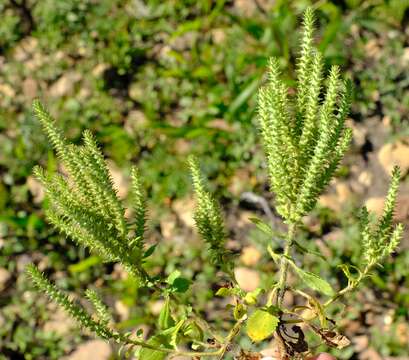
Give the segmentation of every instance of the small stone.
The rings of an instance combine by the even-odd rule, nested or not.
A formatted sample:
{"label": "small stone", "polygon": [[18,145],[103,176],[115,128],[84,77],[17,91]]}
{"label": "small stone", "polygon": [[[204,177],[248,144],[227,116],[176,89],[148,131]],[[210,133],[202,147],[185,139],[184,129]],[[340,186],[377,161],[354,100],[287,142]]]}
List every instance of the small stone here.
{"label": "small stone", "polygon": [[340,202],[339,201],[338,197],[334,194],[324,194],[319,197],[318,202],[322,207],[325,207],[330,209],[336,212],[338,212],[340,211],[342,207]]}
{"label": "small stone", "polygon": [[368,211],[373,212],[378,216],[381,216],[383,212],[384,202],[385,201],[384,197],[371,197],[373,198],[369,198],[365,203],[366,208],[367,206]]}
{"label": "small stone", "polygon": [[112,354],[112,350],[108,342],[101,340],[93,340],[85,343],[81,345],[70,355],[64,358],[67,360],[87,360],[91,359],[106,360],[110,359]]}
{"label": "small stone", "polygon": [[158,300],[151,303],[150,303],[149,307],[152,314],[156,316],[159,315],[165,303],[165,301],[163,300]]}
{"label": "small stone", "polygon": [[129,88],[128,93],[130,98],[135,101],[142,101],[140,100],[144,98],[144,90],[140,84],[138,83],[133,83]]}
{"label": "small stone", "polygon": [[408,219],[409,217],[409,195],[401,195],[403,196],[398,196],[396,209],[395,214],[395,220],[398,221],[404,221]]}
{"label": "small stone", "polygon": [[93,68],[92,73],[93,76],[98,77],[102,75],[109,67],[109,65],[105,63],[99,63]]}
{"label": "small stone", "polygon": [[409,47],[405,47],[403,50],[402,59],[401,57],[403,64],[408,65],[409,65]]}
{"label": "small stone", "polygon": [[396,327],[396,335],[398,340],[402,345],[409,344],[409,325],[406,323],[402,323],[401,321]]}
{"label": "small stone", "polygon": [[253,246],[248,246],[243,248],[242,253],[240,257],[241,262],[245,265],[248,266],[253,266],[257,264],[261,257],[261,254],[259,250]]}
{"label": "small stone", "polygon": [[353,342],[355,351],[360,353],[361,352],[367,348],[369,343],[369,339],[367,335],[362,335],[360,336],[356,335],[355,337],[354,335]]}
{"label": "small stone", "polygon": [[6,286],[8,281],[10,280],[11,276],[10,272],[6,269],[4,268],[0,268],[0,291],[2,291]]}
{"label": "small stone", "polygon": [[254,226],[255,225],[251,222],[250,218],[256,217],[257,214],[254,212],[245,210],[241,210],[239,214],[236,225],[238,228],[242,228],[247,226],[250,225]]}
{"label": "small stone", "polygon": [[367,171],[362,171],[364,172],[361,172],[358,178],[358,182],[367,187],[371,186],[373,182],[373,175],[371,172]]}
{"label": "small stone", "polygon": [[46,332],[54,332],[61,336],[67,335],[72,329],[76,327],[76,323],[65,311],[58,307],[51,313],[51,319],[44,324],[43,329]]}
{"label": "small stone", "polygon": [[234,126],[223,119],[215,119],[213,120],[208,122],[207,125],[208,127],[221,130],[228,132],[232,132],[235,130]]}
{"label": "small stone", "polygon": [[383,168],[388,175],[390,174],[394,166],[397,165],[400,167],[402,177],[406,175],[409,169],[409,145],[402,141],[399,141],[395,143],[390,143],[385,145],[379,150],[378,155],[378,159]]}
{"label": "small stone", "polygon": [[12,98],[15,96],[15,92],[13,88],[10,85],[6,84],[0,84],[0,94],[3,94],[5,97]]}
{"label": "small stone", "polygon": [[30,175],[26,180],[26,184],[30,192],[33,196],[33,203],[38,204],[42,202],[44,198],[45,194],[44,188],[41,184],[35,177]]}
{"label": "small stone", "polygon": [[185,139],[177,139],[175,142],[175,152],[180,155],[186,155],[191,153],[191,142]]}
{"label": "small stone", "polygon": [[127,196],[129,189],[130,184],[129,183],[128,179],[124,176],[124,174],[121,169],[116,166],[116,164],[109,160],[108,165],[109,171],[111,175],[114,185],[114,187],[117,191],[117,193],[120,198],[124,198]]}
{"label": "small stone", "polygon": [[226,33],[224,29],[216,28],[211,31],[212,41],[213,39],[214,44],[220,45],[221,44],[226,40]]}
{"label": "small stone", "polygon": [[353,140],[354,144],[358,147],[362,147],[365,144],[367,136],[367,128],[355,122],[351,119],[347,119],[346,123],[348,127],[352,129],[353,135]]}
{"label": "small stone", "polygon": [[24,94],[28,99],[32,99],[36,97],[37,95],[38,88],[37,83],[33,78],[28,78],[23,81],[22,88]]}
{"label": "small stone", "polygon": [[191,228],[195,226],[194,216],[193,218],[195,207],[195,201],[191,199],[193,198],[188,197],[187,198],[179,199],[172,202],[172,208],[181,221],[187,226]]}
{"label": "small stone", "polygon": [[369,348],[365,350],[360,354],[359,355],[359,359],[362,360],[382,360],[382,358],[377,351],[372,348]]}
{"label": "small stone", "polygon": [[228,186],[228,189],[231,194],[237,197],[239,197],[244,191],[248,190],[248,186],[253,182],[252,176],[249,170],[245,168],[241,168],[236,170],[234,176],[231,177],[230,182]]}
{"label": "small stone", "polygon": [[111,275],[114,280],[124,280],[128,278],[128,273],[124,268],[122,264],[118,263],[117,262],[114,266],[114,269]]}
{"label": "small stone", "polygon": [[247,0],[235,0],[234,3],[234,8],[242,15],[249,17],[253,16],[257,9],[255,2]]}
{"label": "small stone", "polygon": [[131,135],[134,135],[147,126],[149,122],[145,115],[142,111],[138,110],[134,110],[130,111],[125,121],[124,127],[125,131]]}
{"label": "small stone", "polygon": [[160,224],[161,233],[165,240],[170,240],[174,236],[176,227],[176,220],[177,222],[176,216],[173,214],[164,217],[161,219]]}
{"label": "small stone", "polygon": [[127,320],[129,317],[130,312],[129,307],[120,300],[116,300],[114,306],[115,310],[119,316],[121,320],[122,321]]}
{"label": "small stone", "polygon": [[234,270],[235,277],[241,289],[247,292],[253,291],[253,290],[257,289],[260,283],[260,277],[259,273],[255,270],[250,269],[245,267],[239,267]]}
{"label": "small stone", "polygon": [[49,94],[54,97],[61,97],[69,94],[73,91],[75,83],[79,81],[81,79],[81,75],[79,73],[72,71],[66,73],[53,83],[49,89]]}
{"label": "small stone", "polygon": [[351,195],[352,195],[348,185],[346,183],[342,182],[336,184],[336,192],[338,196],[338,201],[340,204],[340,206],[342,206],[350,199]]}
{"label": "small stone", "polygon": [[32,262],[32,258],[29,255],[25,254],[21,254],[23,255],[18,256],[16,260],[17,270],[19,273],[23,272],[28,264]]}

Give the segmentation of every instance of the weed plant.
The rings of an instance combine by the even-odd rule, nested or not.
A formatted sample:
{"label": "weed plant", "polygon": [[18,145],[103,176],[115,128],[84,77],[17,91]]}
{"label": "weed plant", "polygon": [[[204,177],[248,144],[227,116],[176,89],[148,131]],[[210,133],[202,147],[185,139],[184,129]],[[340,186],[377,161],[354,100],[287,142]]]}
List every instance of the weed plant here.
{"label": "weed plant", "polygon": [[[34,172],[48,193],[46,213],[49,222],[81,246],[85,246],[107,262],[118,262],[155,298],[164,298],[164,305],[158,317],[156,332],[148,337],[142,332],[123,333],[116,327],[109,310],[96,292],[89,289],[85,295],[96,311],[92,314],[56,287],[33,265],[28,266],[27,271],[37,288],[65,309],[83,327],[104,339],[119,343],[131,355],[135,355],[140,359],[158,360],[176,356],[186,356],[194,359],[211,357],[221,359],[232,355],[233,344],[243,330],[254,344],[274,337],[281,360],[302,359],[310,355],[316,345],[322,343],[335,348],[343,348],[351,342],[337,330],[336,319],[329,318],[327,311],[330,306],[357,288],[373,269],[395,250],[402,236],[404,226],[392,224],[400,175],[399,169],[395,168],[392,173],[390,186],[385,202],[383,213],[378,220],[363,207],[360,218],[362,250],[362,264],[358,267],[343,263],[341,267],[348,281],[344,288],[334,289],[327,280],[303,268],[301,255],[306,251],[297,240],[297,234],[305,216],[313,210],[319,196],[333,177],[348,147],[353,132],[345,126],[351,100],[351,87],[348,81],[342,81],[340,68],[332,66],[328,75],[324,76],[322,55],[314,45],[314,13],[309,9],[305,12],[300,54],[296,67],[297,81],[297,92],[293,96],[280,77],[280,66],[276,59],[269,60],[267,80],[259,91],[258,102],[260,130],[265,152],[271,190],[275,196],[276,209],[289,229],[282,240],[284,251],[276,254],[269,245],[266,249],[278,268],[276,280],[270,288],[259,288],[251,292],[242,290],[234,277],[235,257],[226,247],[227,235],[220,206],[208,191],[197,160],[190,156],[189,161],[197,203],[194,217],[198,231],[207,246],[209,262],[229,278],[229,283],[214,294],[231,298],[231,316],[226,310],[226,318],[232,318],[230,331],[226,334],[215,328],[192,304],[188,306],[180,302],[180,294],[191,291],[190,282],[177,270],[166,277],[150,274],[145,267],[146,258],[154,255],[153,248],[147,248],[145,236],[147,215],[146,200],[137,168],[131,170],[131,218],[127,218],[124,205],[118,197],[105,160],[91,132],[84,131],[82,146],[68,143],[47,110],[39,101],[35,101],[33,107],[64,168],[64,173],[46,171],[38,166]],[[262,356],[251,349],[239,349],[234,356],[239,359],[256,359]],[[293,307],[284,306],[283,300],[286,292],[291,292],[303,301]],[[290,271],[299,278],[298,284],[290,286],[287,279]],[[316,344],[306,342],[305,332],[317,334]],[[269,232],[274,232],[268,225],[257,219],[257,224]]]}

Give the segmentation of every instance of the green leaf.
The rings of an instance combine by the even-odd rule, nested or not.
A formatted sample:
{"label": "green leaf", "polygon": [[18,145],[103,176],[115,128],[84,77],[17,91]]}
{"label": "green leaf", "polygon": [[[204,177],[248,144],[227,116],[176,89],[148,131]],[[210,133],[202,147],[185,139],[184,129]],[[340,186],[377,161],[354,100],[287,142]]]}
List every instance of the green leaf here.
{"label": "green leaf", "polygon": [[191,282],[187,279],[180,276],[181,274],[182,273],[178,270],[174,270],[168,277],[166,281],[170,286],[171,284],[170,291],[175,292],[182,293],[186,292],[189,288]]}
{"label": "green leaf", "polygon": [[256,90],[259,86],[259,82],[260,82],[258,78],[256,78],[248,84],[231,103],[229,107],[228,112],[232,115],[254,95]]}
{"label": "green leaf", "polygon": [[252,305],[256,304],[259,296],[263,291],[263,289],[259,288],[247,293],[245,296],[244,300],[247,304]]}
{"label": "green leaf", "polygon": [[170,300],[169,296],[168,296],[165,301],[164,306],[163,306],[159,315],[158,321],[158,325],[160,329],[167,329],[175,325],[175,323],[171,315],[170,306]]}
{"label": "green leaf", "polygon": [[168,284],[172,285],[174,283],[175,279],[181,276],[181,272],[178,270],[174,270],[168,277],[166,281]]}
{"label": "green leaf", "polygon": [[247,310],[247,307],[244,305],[240,303],[238,303],[234,308],[233,313],[234,317],[236,320],[240,320],[243,317]]}
{"label": "green leaf", "polygon": [[299,242],[295,241],[294,242],[294,243],[296,246],[301,252],[311,254],[316,256],[320,258],[325,261],[327,261],[327,260],[323,255],[318,252],[307,248],[300,244]]}
{"label": "green leaf", "polygon": [[290,260],[290,264],[292,264],[295,270],[303,282],[309,287],[326,295],[330,296],[334,295],[334,292],[330,284],[326,281],[317,275],[311,272],[305,271],[299,268],[291,261]]}
{"label": "green leaf", "polygon": [[257,309],[249,318],[247,322],[247,329],[246,327],[247,334],[253,342],[259,342],[271,336],[274,332],[279,322],[278,318],[265,310]]}
{"label": "green leaf", "polygon": [[97,256],[91,256],[75,264],[70,265],[68,268],[71,273],[78,273],[83,272],[96,265],[102,262],[101,258]]}
{"label": "green leaf", "polygon": [[269,246],[268,244],[267,249],[268,251],[273,260],[276,264],[280,264],[279,263],[281,259],[282,254],[275,253],[270,244]]}
{"label": "green leaf", "polygon": [[190,280],[180,277],[175,279],[172,285],[172,289],[171,289],[173,292],[182,293],[186,292],[189,288],[191,283]]}
{"label": "green leaf", "polygon": [[[180,330],[185,321],[186,320],[180,320],[176,325],[157,334],[153,336],[148,340],[148,344],[160,347],[169,348],[176,348],[177,344],[177,337]],[[139,359],[150,360],[163,360],[166,358],[167,354],[163,352],[146,348],[142,348],[139,354]]]}
{"label": "green leaf", "polygon": [[204,334],[202,329],[196,322],[192,321],[183,327],[183,335],[190,338],[191,339],[195,339],[201,341],[203,340]]}
{"label": "green leaf", "polygon": [[215,294],[216,296],[225,297],[233,295],[234,293],[232,288],[222,287],[218,289],[218,290]]}
{"label": "green leaf", "polygon": [[148,257],[153,254],[153,253],[155,250],[157,246],[157,244],[153,244],[155,245],[150,246],[145,252],[143,255],[143,257],[144,259]]}
{"label": "green leaf", "polygon": [[[350,264],[341,264],[337,266],[343,271],[349,282],[354,283],[355,283],[361,273],[360,269]],[[351,273],[351,269],[357,272],[356,276]]]}
{"label": "green leaf", "polygon": [[[166,358],[167,354],[163,352],[158,351],[146,348],[142,348],[140,352],[139,353],[139,357],[140,359],[149,360],[163,360]],[[154,344],[155,345],[160,345],[158,344]],[[153,345],[153,343],[151,343],[152,345]]]}
{"label": "green leaf", "polygon": [[273,230],[272,230],[271,226],[259,218],[257,217],[250,217],[249,220],[256,225],[257,228],[266,234],[271,236],[275,235]]}

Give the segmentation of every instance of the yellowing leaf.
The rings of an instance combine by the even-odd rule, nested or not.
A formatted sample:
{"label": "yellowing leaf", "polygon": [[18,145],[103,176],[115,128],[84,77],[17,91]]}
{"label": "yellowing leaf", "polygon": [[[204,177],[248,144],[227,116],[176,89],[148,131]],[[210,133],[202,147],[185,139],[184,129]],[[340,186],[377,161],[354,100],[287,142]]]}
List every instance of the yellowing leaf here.
{"label": "yellowing leaf", "polygon": [[278,318],[267,311],[258,309],[250,316],[247,322],[247,334],[253,342],[259,342],[267,338],[272,335],[276,328],[279,322]]}

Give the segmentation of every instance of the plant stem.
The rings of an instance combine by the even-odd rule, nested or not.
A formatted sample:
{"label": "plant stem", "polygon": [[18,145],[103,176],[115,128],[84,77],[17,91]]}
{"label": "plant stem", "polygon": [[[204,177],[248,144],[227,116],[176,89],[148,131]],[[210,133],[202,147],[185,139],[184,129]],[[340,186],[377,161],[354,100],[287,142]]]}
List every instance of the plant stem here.
{"label": "plant stem", "polygon": [[239,319],[231,330],[226,338],[222,347],[219,351],[220,351],[218,355],[218,359],[223,359],[224,355],[235,336],[239,333],[242,325],[247,319],[247,315],[245,315],[240,319]]}
{"label": "plant stem", "polygon": [[347,286],[341,290],[326,302],[325,302],[323,306],[326,307],[328,306],[340,297],[345,295],[347,293],[355,289],[369,272],[373,266],[375,264],[371,263],[367,265],[366,265],[365,269],[361,272],[356,280],[352,283],[348,284],[348,286]]}
{"label": "plant stem", "polygon": [[160,347],[155,345],[149,344],[143,341],[135,340],[130,339],[119,334],[117,334],[117,339],[125,343],[150,349],[156,351],[166,353],[172,356],[185,356],[194,358],[199,357],[208,357],[212,356],[214,357],[218,356],[218,359],[222,359],[229,346],[233,339],[239,332],[243,323],[247,320],[247,316],[243,316],[242,318],[237,321],[233,327],[224,341],[222,346],[219,350],[213,351],[206,351],[202,352],[196,351],[183,351],[172,349]]}
{"label": "plant stem", "polygon": [[279,281],[277,285],[277,290],[275,296],[275,302],[276,306],[280,307],[282,303],[284,297],[286,285],[287,275],[289,263],[288,264],[287,258],[290,254],[293,243],[295,237],[296,229],[296,224],[292,222],[289,226],[287,235],[285,248],[284,251],[283,256],[280,262],[280,274]]}

